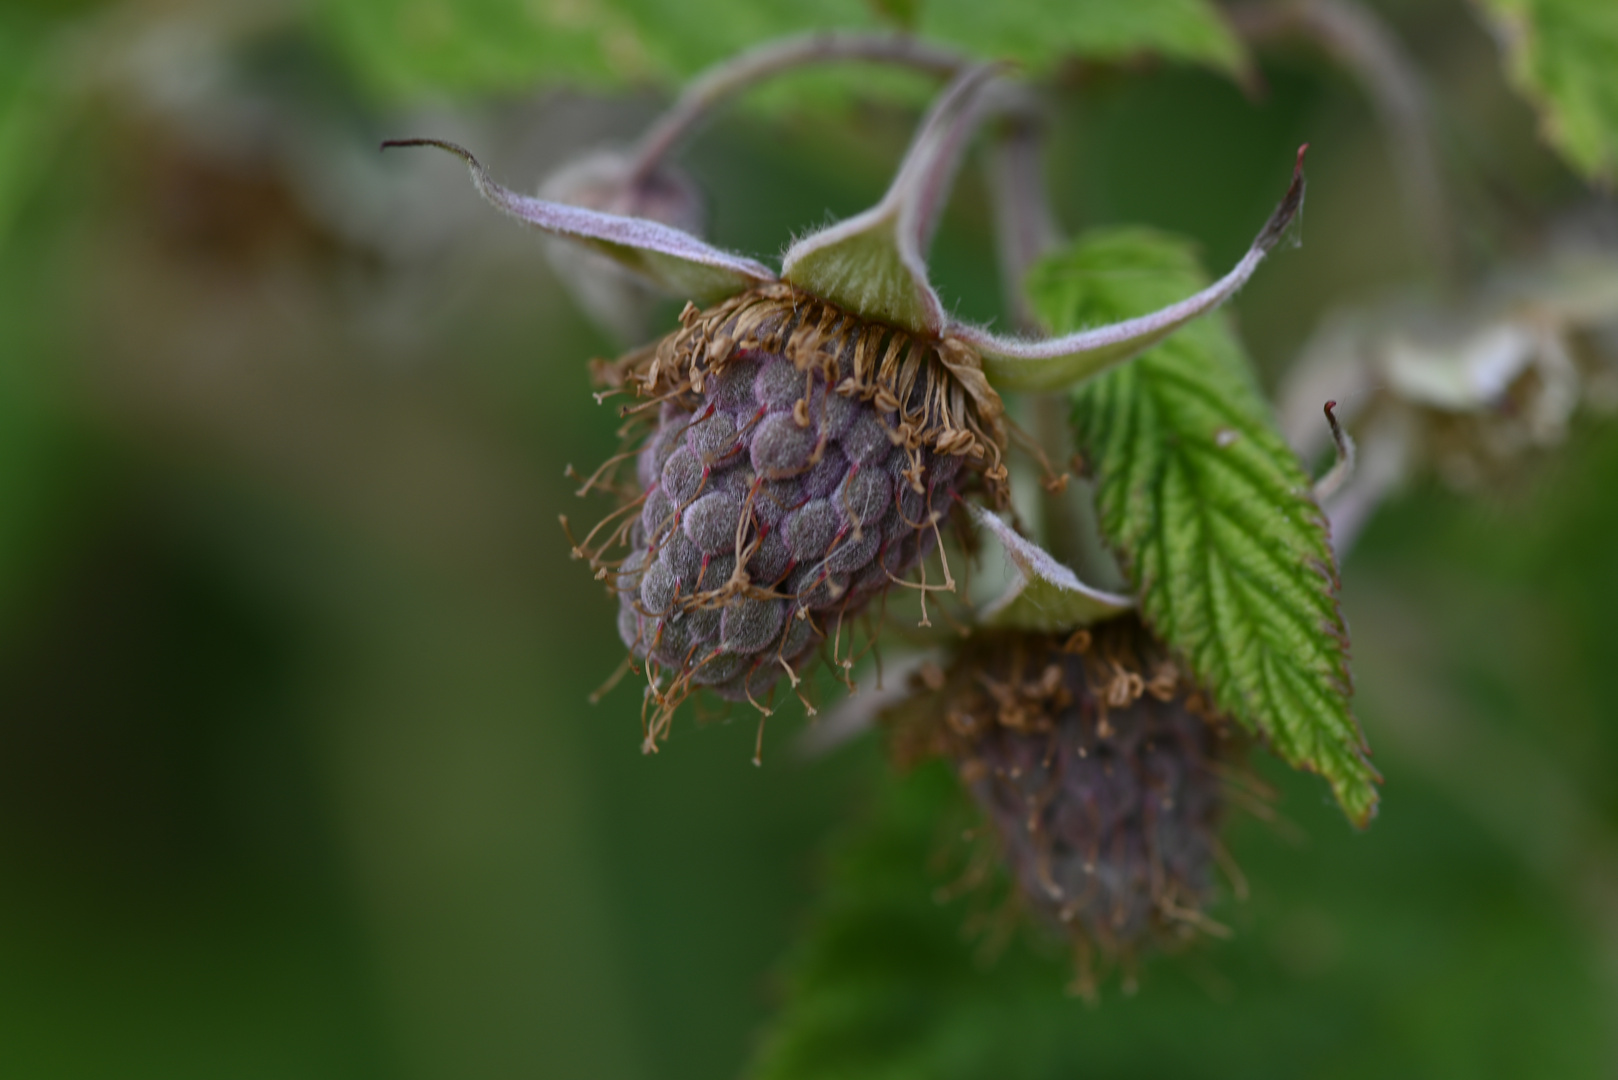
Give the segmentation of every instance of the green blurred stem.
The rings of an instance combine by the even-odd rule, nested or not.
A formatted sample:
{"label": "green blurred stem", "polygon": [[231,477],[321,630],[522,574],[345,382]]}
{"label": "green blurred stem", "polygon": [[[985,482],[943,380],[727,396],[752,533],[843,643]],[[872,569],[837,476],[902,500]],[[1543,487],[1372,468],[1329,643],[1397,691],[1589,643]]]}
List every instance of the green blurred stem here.
{"label": "green blurred stem", "polygon": [[709,112],[730,98],[756,84],[795,69],[833,62],[860,61],[907,67],[942,78],[953,77],[971,65],[971,58],[954,50],[908,36],[836,31],[805,34],[764,43],[711,67],[691,81],[674,104],[646,131],[635,152],[631,182],[642,180],[704,120]]}
{"label": "green blurred stem", "polygon": [[[1030,99],[1009,108],[991,145],[986,163],[1005,308],[1018,332],[1045,333],[1029,304],[1023,283],[1030,267],[1062,243],[1062,234],[1050,207],[1043,176],[1044,119]],[[1042,545],[1089,585],[1122,591],[1128,586],[1101,536],[1091,483],[1076,476],[1061,493],[1041,489]],[[1033,435],[1054,469],[1060,470],[1072,459],[1075,448],[1069,422],[1070,402],[1067,393],[1029,395],[1029,409]]]}
{"label": "green blurred stem", "polygon": [[986,160],[988,187],[991,195],[997,256],[1001,274],[1004,305],[1018,332],[1039,333],[1044,331],[1030,305],[1022,284],[1031,266],[1061,244],[1063,236],[1048,202],[1043,175],[1044,118],[1030,106],[1006,117],[999,126]]}

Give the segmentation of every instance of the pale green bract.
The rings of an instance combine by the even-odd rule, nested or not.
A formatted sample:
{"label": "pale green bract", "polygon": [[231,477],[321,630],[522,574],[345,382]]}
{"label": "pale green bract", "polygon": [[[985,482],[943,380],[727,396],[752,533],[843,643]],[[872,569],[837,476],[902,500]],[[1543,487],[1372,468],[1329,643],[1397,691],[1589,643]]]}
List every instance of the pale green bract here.
{"label": "pale green bract", "polygon": [[1612,182],[1618,175],[1618,4],[1608,0],[1480,0],[1506,56],[1509,71],[1518,88],[1540,108],[1544,136],[1586,177]]}
{"label": "pale green bract", "polygon": [[[1074,434],[1096,470],[1102,531],[1123,558],[1147,621],[1188,663],[1220,709],[1263,737],[1286,762],[1324,775],[1350,820],[1364,826],[1376,812],[1378,778],[1350,708],[1347,630],[1338,608],[1336,568],[1327,530],[1305,474],[1281,438],[1251,377],[1246,358],[1224,319],[1214,315],[1187,326],[1140,358],[1074,390]],[[1147,230],[1108,230],[1082,238],[1035,266],[1027,282],[1034,309],[1057,331],[1133,316],[1204,285],[1205,279],[1185,243]]]}

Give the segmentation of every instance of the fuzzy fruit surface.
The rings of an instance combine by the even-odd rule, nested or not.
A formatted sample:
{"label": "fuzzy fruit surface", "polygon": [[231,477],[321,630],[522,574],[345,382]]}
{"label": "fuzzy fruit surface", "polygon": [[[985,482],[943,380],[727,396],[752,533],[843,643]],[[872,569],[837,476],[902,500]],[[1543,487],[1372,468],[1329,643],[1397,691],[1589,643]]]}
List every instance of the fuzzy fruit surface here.
{"label": "fuzzy fruit surface", "polygon": [[733,355],[696,390],[666,402],[637,460],[638,480],[646,494],[618,582],[620,634],[634,656],[695,686],[708,686],[726,700],[762,700],[779,680],[809,660],[820,641],[916,567],[935,543],[934,513],[947,511],[962,459],[897,445],[898,418],[875,403],[828,389],[820,370],[802,371],[780,354],[751,350]]}

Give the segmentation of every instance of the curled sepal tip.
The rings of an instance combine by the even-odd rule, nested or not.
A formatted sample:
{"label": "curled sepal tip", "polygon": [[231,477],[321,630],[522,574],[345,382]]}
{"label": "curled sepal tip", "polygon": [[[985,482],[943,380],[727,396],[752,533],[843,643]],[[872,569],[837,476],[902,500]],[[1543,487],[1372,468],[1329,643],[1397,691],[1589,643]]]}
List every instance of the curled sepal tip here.
{"label": "curled sepal tip", "polygon": [[1239,263],[1219,281],[1191,297],[1147,315],[1046,340],[1030,341],[998,336],[982,328],[963,324],[951,326],[949,334],[973,346],[982,354],[984,370],[997,389],[1046,392],[1060,390],[1147,350],[1187,323],[1223,304],[1246,283],[1267,254],[1275,247],[1295,219],[1303,203],[1305,184],[1303,165],[1307,143],[1299,149],[1292,179],[1285,195]]}
{"label": "curled sepal tip", "polygon": [[1018,573],[1005,593],[978,612],[982,622],[989,625],[1041,632],[1062,632],[1122,614],[1135,606],[1133,597],[1109,592],[1083,584],[1071,569],[1019,534],[995,513],[972,504],[973,518],[1000,542]]}
{"label": "curled sepal tip", "polygon": [[1003,65],[982,65],[964,72],[942,92],[922,122],[888,191],[875,207],[796,242],[784,256],[782,279],[862,317],[885,322],[912,332],[940,336],[947,327],[947,314],[928,277],[924,254],[967,143],[979,117],[985,88]]}
{"label": "curled sepal tip", "polygon": [[518,194],[497,183],[469,151],[453,143],[436,139],[416,138],[384,141],[381,148],[431,146],[455,154],[467,164],[474,185],[487,202],[503,212],[537,228],[597,250],[676,295],[707,304],[776,280],[776,275],[764,264],[714,247],[682,230],[655,221],[606,213]]}

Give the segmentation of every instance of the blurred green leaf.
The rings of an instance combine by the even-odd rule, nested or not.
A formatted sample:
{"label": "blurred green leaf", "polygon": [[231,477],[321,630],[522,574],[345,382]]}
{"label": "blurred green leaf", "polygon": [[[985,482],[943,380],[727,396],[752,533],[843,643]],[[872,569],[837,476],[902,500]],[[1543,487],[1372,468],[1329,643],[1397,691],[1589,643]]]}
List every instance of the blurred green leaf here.
{"label": "blurred green leaf", "polygon": [[62,134],[65,98],[52,76],[54,59],[48,37],[31,24],[34,20],[0,19],[0,251],[4,250],[8,234],[25,198],[48,168],[54,147]]}
{"label": "blurred green leaf", "polygon": [[914,13],[904,4],[886,7],[861,0],[834,0],[809,7],[789,0],[694,0],[676,5],[657,0],[538,0],[321,0],[320,18],[329,38],[369,85],[387,95],[408,95],[428,90],[468,93],[523,90],[542,83],[570,82],[599,87],[684,78],[752,44],[794,33],[829,28],[879,29],[896,17],[916,17],[920,32],[961,45],[976,54],[1014,59],[1038,70],[1069,54],[1113,60],[1149,51],[1235,73],[1245,65],[1244,51],[1213,5],[1203,0],[1135,0],[1123,5],[1101,0],[1037,0],[986,6],[963,0],[931,0]]}
{"label": "blurred green leaf", "polygon": [[987,892],[940,903],[936,893],[967,861],[960,829],[975,820],[948,769],[937,762],[898,780],[884,776],[872,805],[831,845],[813,919],[783,969],[783,1008],[758,1045],[751,1080],[1049,1080],[1160,1077],[1257,1080],[1342,1077],[1450,1078],[1607,1075],[1605,1008],[1593,957],[1566,923],[1561,897],[1527,887],[1521,867],[1415,779],[1401,790],[1401,828],[1356,835],[1329,827],[1331,810],[1310,797],[1302,777],[1283,777],[1283,804],[1314,837],[1306,849],[1284,844],[1260,828],[1234,829],[1232,848],[1254,886],[1251,902],[1223,905],[1217,914],[1237,930],[1232,942],[1205,942],[1145,965],[1140,992],[1130,997],[1105,987],[1099,1008],[1065,994],[1073,963],[1061,943],[1031,930],[992,953],[987,937],[967,928],[995,922]]}
{"label": "blurred green leaf", "polygon": [[1068,55],[1113,61],[1142,53],[1156,53],[1169,58],[1203,64],[1236,76],[1247,65],[1245,50],[1215,6],[1205,0],[1065,0],[1026,0],[1013,4],[986,4],[971,0],[926,0],[920,25],[923,32],[991,57],[1015,59],[1034,68],[1044,68]]}
{"label": "blurred green leaf", "polygon": [[639,32],[614,10],[601,5],[548,2],[518,4],[503,0],[326,0],[317,11],[327,36],[365,84],[385,95],[406,96],[428,90],[467,94],[526,89],[540,82],[569,81],[593,86],[612,85],[655,74],[653,58]]}
{"label": "blurred green leaf", "polygon": [[1517,86],[1540,110],[1543,130],[1548,140],[1585,176],[1611,181],[1618,173],[1618,4],[1607,0],[1482,0],[1482,5],[1504,49],[1510,74]]}
{"label": "blurred green leaf", "polygon": [[896,26],[906,30],[914,30],[922,8],[922,0],[868,0],[869,5],[876,13]]}
{"label": "blurred green leaf", "polygon": [[874,26],[875,18],[860,0],[838,0],[809,9],[783,0],[693,0],[675,6],[653,0],[603,0],[599,2],[484,0],[323,0],[322,19],[329,37],[369,84],[385,94],[403,96],[429,90],[468,93],[528,90],[539,84],[574,83],[598,88],[683,78],[755,42],[800,31],[837,26]]}
{"label": "blurred green leaf", "polygon": [[60,359],[49,318],[53,308],[39,297],[39,245],[19,241],[25,208],[43,184],[66,126],[66,100],[52,80],[54,58],[44,24],[33,12],[14,11],[0,17],[0,630],[7,629],[13,601],[40,572],[39,560],[50,545],[50,524],[63,488],[66,435],[51,375]]}
{"label": "blurred green leaf", "polygon": [[863,0],[824,0],[811,6],[790,0],[697,0],[690,4],[670,4],[662,0],[610,0],[639,30],[659,58],[664,71],[677,78],[690,75],[745,48],[776,37],[819,29],[880,29],[879,20]]}
{"label": "blurred green leaf", "polygon": [[[1219,707],[1256,732],[1288,763],[1325,775],[1348,817],[1362,826],[1375,814],[1377,778],[1348,702],[1347,629],[1338,608],[1336,561],[1308,479],[1276,429],[1243,352],[1225,320],[1212,316],[1192,324],[1140,358],[1083,386],[1075,394],[1074,431],[1096,471],[1103,532],[1119,552],[1139,593],[1143,615],[1165,640],[1184,655]],[[1027,283],[1036,312],[1058,333],[1151,312],[1207,284],[1186,242],[1145,230],[1121,229],[1090,234],[1036,266]]]}

